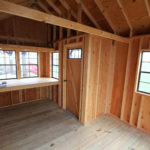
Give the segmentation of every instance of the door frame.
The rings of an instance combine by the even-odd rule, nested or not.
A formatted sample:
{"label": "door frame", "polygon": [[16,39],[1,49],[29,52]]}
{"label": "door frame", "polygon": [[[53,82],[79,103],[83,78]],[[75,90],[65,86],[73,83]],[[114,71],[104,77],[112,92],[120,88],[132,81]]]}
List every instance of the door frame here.
{"label": "door frame", "polygon": [[82,97],[83,81],[83,68],[84,64],[83,66],[84,62],[83,64],[84,60],[84,42],[78,42],[74,43],[66,44],[64,45],[63,54],[63,106],[62,104],[63,109],[67,110],[66,109],[66,95],[67,97],[66,92],[67,92],[66,89],[66,84],[67,86],[65,79],[66,81],[67,75],[67,58],[68,60],[67,53],[68,49],[73,49],[80,48],[82,49],[82,53],[81,66],[81,76],[80,91],[80,96],[79,111],[79,120],[81,123],[82,117]]}

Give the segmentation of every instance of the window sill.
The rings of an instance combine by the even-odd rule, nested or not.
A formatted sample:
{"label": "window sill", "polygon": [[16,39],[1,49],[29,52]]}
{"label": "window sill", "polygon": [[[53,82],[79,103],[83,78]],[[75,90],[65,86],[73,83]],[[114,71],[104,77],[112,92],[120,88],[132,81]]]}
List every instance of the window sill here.
{"label": "window sill", "polygon": [[24,79],[18,79],[6,80],[7,84],[5,87],[2,87],[0,88],[0,92],[12,91],[17,90],[32,88],[42,87],[46,86],[55,85],[59,85],[59,80],[52,78],[26,78]]}
{"label": "window sill", "polygon": [[143,93],[141,92],[137,92],[137,91],[134,93],[144,96],[150,96],[150,94]]}

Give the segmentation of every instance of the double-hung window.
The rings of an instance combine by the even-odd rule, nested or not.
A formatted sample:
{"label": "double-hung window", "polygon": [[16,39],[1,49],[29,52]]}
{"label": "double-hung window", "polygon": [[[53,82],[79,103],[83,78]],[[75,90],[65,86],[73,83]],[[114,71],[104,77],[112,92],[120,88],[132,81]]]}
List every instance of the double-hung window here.
{"label": "double-hung window", "polygon": [[15,79],[17,78],[16,59],[16,52],[14,51],[4,50],[0,50],[0,80],[11,79]]}
{"label": "double-hung window", "polygon": [[52,78],[54,78],[58,79],[59,77],[59,53],[57,52],[53,52],[52,55]]}
{"label": "double-hung window", "polygon": [[144,51],[141,53],[140,62],[139,73],[138,78],[138,82],[137,91],[141,93],[143,93],[150,94],[150,51]]}
{"label": "double-hung window", "polygon": [[27,78],[38,77],[38,53],[36,52],[20,52],[20,64],[21,78]]}

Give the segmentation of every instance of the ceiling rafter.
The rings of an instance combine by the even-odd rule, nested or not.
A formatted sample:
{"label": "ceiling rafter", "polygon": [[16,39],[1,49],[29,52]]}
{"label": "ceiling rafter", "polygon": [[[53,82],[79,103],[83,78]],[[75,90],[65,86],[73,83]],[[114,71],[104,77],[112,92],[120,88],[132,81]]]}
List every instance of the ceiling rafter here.
{"label": "ceiling rafter", "polygon": [[49,5],[50,6],[56,11],[59,16],[63,16],[63,14],[61,10],[50,0],[46,0]]}
{"label": "ceiling rafter", "polygon": [[71,11],[71,15],[76,19],[77,19],[77,16],[75,12],[73,11],[65,0],[59,0],[60,2],[64,7],[67,11]]}
{"label": "ceiling rafter", "polygon": [[93,23],[97,28],[101,29],[100,25],[98,24],[96,20],[92,15],[88,9],[86,7],[81,0],[74,0],[78,3],[76,4],[81,4],[83,10],[88,17]]}
{"label": "ceiling rafter", "polygon": [[95,0],[95,2],[97,6],[101,12],[104,16],[106,20],[112,29],[114,33],[118,33],[116,32],[116,28],[112,22],[108,14],[104,9],[100,0]]}
{"label": "ceiling rafter", "polygon": [[[77,19],[77,22],[80,23],[82,23],[82,9],[80,4],[78,4]],[[77,35],[81,34],[79,33],[82,33],[77,31]]]}
{"label": "ceiling rafter", "polygon": [[150,8],[148,0],[144,0],[148,14],[149,18],[150,16]]}
{"label": "ceiling rafter", "polygon": [[46,12],[50,14],[51,14],[50,10],[40,1],[39,0],[38,5],[39,7]]}
{"label": "ceiling rafter", "polygon": [[[1,12],[17,16],[30,19],[41,22],[54,25],[79,31],[86,33],[95,35],[106,38],[114,40],[119,41],[126,43],[129,43],[129,39],[124,37],[120,36],[104,31],[100,29],[98,29],[85,25],[72,21],[50,14],[49,14],[39,11],[29,8],[16,4],[2,0],[0,0],[0,12]],[[23,12],[25,13],[22,13]]]}
{"label": "ceiling rafter", "polygon": [[125,9],[121,1],[119,0],[117,0],[117,2],[125,18],[130,30],[130,37],[134,36],[133,35],[133,28],[130,21],[128,17]]}

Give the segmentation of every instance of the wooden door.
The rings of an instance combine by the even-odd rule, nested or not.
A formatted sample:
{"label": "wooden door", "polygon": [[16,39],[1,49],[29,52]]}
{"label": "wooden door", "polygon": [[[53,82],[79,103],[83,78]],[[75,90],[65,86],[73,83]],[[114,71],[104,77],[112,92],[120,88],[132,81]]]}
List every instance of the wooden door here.
{"label": "wooden door", "polygon": [[[66,68],[67,66],[66,71],[66,81],[67,79],[66,86],[66,109],[70,111],[72,113],[77,117],[79,117],[80,98],[80,94],[81,80],[81,69],[82,59],[81,57],[77,58],[69,58],[69,57],[68,55],[67,61]],[[82,51],[81,48],[80,50]]]}

